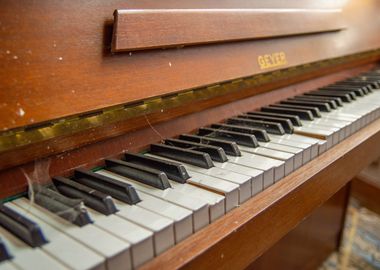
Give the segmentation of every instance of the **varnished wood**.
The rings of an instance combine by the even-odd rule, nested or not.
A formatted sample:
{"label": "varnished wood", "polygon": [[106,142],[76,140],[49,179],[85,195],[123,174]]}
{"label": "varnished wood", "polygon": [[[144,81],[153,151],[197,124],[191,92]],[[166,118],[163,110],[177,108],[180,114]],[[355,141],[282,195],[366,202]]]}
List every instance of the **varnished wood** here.
{"label": "varnished wood", "polygon": [[[84,113],[90,111],[180,91],[187,89],[252,75],[263,72],[257,61],[257,56],[283,51],[287,57],[287,64],[282,68],[378,48],[380,43],[376,19],[367,24],[368,18],[377,18],[380,3],[376,0],[326,1],[316,3],[315,1],[281,1],[233,0],[221,1],[215,0],[195,1],[153,0],[141,1],[137,0],[121,1],[71,1],[63,3],[57,0],[30,3],[24,0],[5,0],[0,3],[1,26],[0,31],[0,101],[0,127],[1,131]],[[343,5],[343,19],[350,23],[345,31],[307,36],[286,37],[273,40],[259,40],[200,46],[187,47],[180,49],[154,50],[147,52],[111,54],[111,45],[113,13],[114,9],[126,9],[215,8],[339,8]]]}
{"label": "varnished wood", "polygon": [[[325,75],[321,77],[312,79],[308,77],[289,79],[258,88],[248,89],[244,92],[248,97],[240,99],[233,95],[224,96],[222,100],[207,100],[191,106],[176,108],[171,111],[164,112],[104,126],[100,128],[82,132],[73,136],[61,137],[17,150],[0,154],[0,163],[3,168],[0,172],[0,198],[4,198],[26,190],[27,176],[33,175],[34,171],[38,172],[38,179],[48,179],[50,175],[68,174],[76,167],[85,166],[89,167],[101,165],[104,158],[119,156],[124,151],[136,152],[143,149],[149,144],[184,133],[190,132],[202,126],[221,121],[232,116],[296,95],[363,72],[373,68],[373,63],[362,66],[351,68],[347,65],[339,68],[346,68],[338,73],[335,69],[328,69],[324,71]],[[282,87],[266,93],[267,87]],[[263,92],[261,95],[251,96],[253,92]],[[197,113],[188,113],[197,108]],[[294,83],[302,78],[306,81]],[[44,170],[39,169],[39,164],[43,165]],[[308,74],[311,78],[317,74]],[[318,71],[319,75],[323,71]]]}
{"label": "varnished wood", "polygon": [[171,269],[180,267],[184,269],[241,269],[247,266],[297,225],[314,210],[321,205],[346,184],[362,169],[380,156],[380,148],[378,143],[380,139],[380,118],[328,151],[248,201],[207,227],[145,265],[142,269]]}
{"label": "varnished wood", "polygon": [[341,30],[345,25],[339,9],[222,9],[126,9],[114,11],[114,25],[112,46],[113,52],[173,47],[226,42],[283,36]]}
{"label": "varnished wood", "polygon": [[335,251],[337,251],[340,244],[340,236],[343,230],[347,204],[350,193],[350,184],[347,184],[327,201],[317,209],[297,226],[266,252],[249,266],[246,270],[275,270],[279,269],[294,270],[313,270],[318,269],[327,258]]}
{"label": "varnished wood", "polygon": [[[321,60],[377,49],[380,45],[377,19],[367,23],[369,18],[376,18],[380,4],[375,0],[323,1],[290,1],[226,0],[182,1],[172,0],[86,1],[59,1],[27,2],[23,0],[5,0],[0,3],[0,130],[4,132],[9,130],[77,115],[153,97],[175,93],[185,90]],[[247,266],[298,224],[308,215],[347,183],[350,178],[379,154],[380,123],[378,120],[273,186],[145,266],[152,269],[185,267],[204,268],[241,268]],[[6,198],[26,190],[26,179],[45,183],[54,175],[69,175],[74,168],[102,165],[104,158],[120,156],[124,151],[139,151],[152,142],[193,130],[203,125],[291,96],[368,69],[364,67],[328,75],[342,69],[376,61],[375,57],[331,67],[286,80],[274,81],[264,86],[247,88],[237,83],[236,93],[222,96],[212,100],[204,100],[192,106],[188,104],[138,118],[84,131],[71,136],[62,136],[0,155],[0,198]],[[321,33],[269,39],[250,40],[129,53],[111,54],[112,16],[114,9],[175,9],[272,8],[343,9],[342,19],[349,22],[345,31]],[[265,69],[260,66],[257,58],[282,51],[286,57],[286,64]],[[284,88],[268,92],[279,87]]]}
{"label": "varnished wood", "polygon": [[363,175],[359,175],[353,179],[352,184],[352,196],[359,201],[361,205],[380,215],[380,175],[377,175],[377,181],[374,181],[363,176]]}

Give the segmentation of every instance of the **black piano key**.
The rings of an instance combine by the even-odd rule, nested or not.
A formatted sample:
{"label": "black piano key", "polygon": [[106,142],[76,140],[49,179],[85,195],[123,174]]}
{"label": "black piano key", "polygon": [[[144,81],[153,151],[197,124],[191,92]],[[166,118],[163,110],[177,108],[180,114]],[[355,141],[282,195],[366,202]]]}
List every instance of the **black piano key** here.
{"label": "black piano key", "polygon": [[376,76],[367,75],[369,76],[364,75],[356,77],[348,78],[342,82],[352,82],[360,84],[372,84],[378,82],[380,82],[380,78]]}
{"label": "black piano key", "polygon": [[252,112],[247,112],[248,115],[256,115],[261,116],[259,115],[268,116],[272,116],[277,118],[281,118],[290,120],[294,127],[295,126],[302,126],[302,124],[299,117],[297,115],[283,114],[275,113],[260,111],[250,111]]}
{"label": "black piano key", "polygon": [[331,110],[330,104],[321,102],[305,101],[290,99],[279,102],[282,104],[296,105],[301,106],[310,106],[317,107],[320,111],[325,112],[330,112]]}
{"label": "black piano key", "polygon": [[361,95],[358,95],[353,91],[346,88],[346,89],[334,87],[322,87],[324,88],[319,88],[318,91],[331,92],[338,92],[347,94],[353,99],[351,100],[355,100]]}
{"label": "black piano key", "polygon": [[367,86],[363,88],[364,90],[365,88],[366,92],[365,94],[367,95],[373,92],[373,90],[376,90],[377,88],[376,86],[372,84],[368,84]]}
{"label": "black piano key", "polygon": [[135,204],[141,201],[136,191],[133,186],[127,183],[115,180],[116,179],[111,178],[95,173],[91,171],[87,171],[82,169],[75,170],[73,180],[84,185],[85,185],[109,195],[114,198],[124,202],[131,205]]}
{"label": "black piano key", "polygon": [[298,101],[313,102],[324,103],[329,105],[331,109],[337,109],[338,107],[338,106],[335,100],[327,100],[315,98],[310,97],[306,96],[298,96],[290,98],[287,100]]}
{"label": "black piano key", "polygon": [[132,163],[137,164],[155,169],[164,172],[167,176],[170,179],[180,183],[186,183],[186,180],[190,178],[190,177],[186,169],[182,164],[175,162],[163,160],[152,157],[146,156],[142,154],[125,153],[123,160]]}
{"label": "black piano key", "polygon": [[258,141],[264,142],[268,142],[271,140],[270,139],[266,131],[267,130],[262,129],[249,127],[245,126],[238,125],[222,124],[218,124],[220,123],[216,124],[211,124],[211,128],[224,130],[242,133],[254,135]]}
{"label": "black piano key", "polygon": [[211,137],[214,138],[236,142],[236,144],[249,147],[253,147],[254,148],[259,146],[258,142],[255,136],[250,134],[245,134],[243,133],[217,129],[209,128],[203,127],[205,128],[200,128],[198,131],[198,135],[203,136]]}
{"label": "black piano key", "polygon": [[12,256],[9,252],[5,244],[1,238],[0,236],[0,264],[3,261],[8,260],[12,258]]}
{"label": "black piano key", "polygon": [[164,190],[171,187],[171,186],[165,173],[161,171],[136,164],[120,160],[112,159],[106,159],[105,162],[107,170],[138,181],[142,183],[159,189]]}
{"label": "black piano key", "polygon": [[360,87],[364,87],[369,85],[369,83],[365,81],[355,78],[350,78],[352,79],[342,80],[344,81],[339,81],[333,84],[334,85],[347,85]]}
{"label": "black piano key", "polygon": [[[365,94],[363,90],[361,88],[353,86],[347,85],[328,85],[328,86],[320,88],[320,90],[333,90],[333,91],[337,90],[342,91],[348,93],[350,93],[353,98],[356,98],[356,96],[364,96]],[[353,93],[355,94],[352,94]]]}
{"label": "black piano key", "polygon": [[[6,229],[24,242],[32,247],[40,247],[48,242],[38,224],[31,220],[21,215],[12,209],[0,203],[0,225]],[[2,241],[2,253],[1,257],[4,258],[8,257],[11,255],[6,251],[6,247]]]}
{"label": "black piano key", "polygon": [[337,106],[342,107],[343,105],[343,100],[339,97],[326,96],[320,95],[313,95],[309,93],[307,93],[301,96],[295,96],[298,97],[306,97],[314,99],[320,99],[328,101],[333,101],[335,102]]}
{"label": "black piano key", "polygon": [[280,107],[291,108],[298,109],[307,110],[311,112],[313,116],[318,118],[321,117],[320,111],[317,107],[309,106],[298,106],[294,105],[282,104],[276,103],[278,104],[273,104],[269,106],[274,107]]}
{"label": "black piano key", "polygon": [[230,118],[226,120],[226,123],[234,125],[239,125],[257,128],[261,128],[272,134],[283,135],[285,134],[285,131],[282,125],[278,123],[260,120],[256,120],[240,118],[234,117],[235,118]]}
{"label": "black piano key", "polygon": [[317,90],[316,91],[320,92],[336,94],[344,94],[350,97],[352,101],[356,100],[357,97],[355,93],[351,91],[348,90],[336,89],[321,88]]}
{"label": "black piano key", "polygon": [[266,107],[262,107],[261,110],[265,112],[282,113],[287,114],[291,114],[296,115],[301,118],[299,119],[306,120],[314,120],[313,114],[308,110],[306,110],[290,108],[280,107],[268,106]]}
{"label": "black piano key", "polygon": [[117,209],[112,199],[109,195],[103,193],[97,190],[81,184],[70,179],[63,177],[58,176],[53,178],[53,182],[57,190],[62,194],[68,197],[78,199],[82,199],[85,205],[105,215],[113,214],[117,212]]}
{"label": "black piano key", "polygon": [[342,101],[348,103],[353,101],[350,95],[346,94],[347,93],[338,92],[334,92],[328,91],[330,92],[322,91],[314,91],[306,93],[304,95],[320,96],[333,97],[338,97],[342,99]]}
{"label": "black piano key", "polygon": [[371,89],[373,89],[369,92],[372,92],[372,90],[375,90],[380,88],[380,80],[378,78],[374,77],[363,77],[359,78],[355,78],[351,80],[347,80],[348,82],[353,81],[360,81],[367,84],[367,85],[371,86]]}
{"label": "black piano key", "polygon": [[55,214],[81,227],[86,225],[93,222],[92,221],[86,209],[82,205],[82,200],[69,198],[50,188],[39,186],[37,190],[34,195],[35,203]]}
{"label": "black piano key", "polygon": [[368,80],[370,81],[365,80],[362,80],[353,78],[352,80],[347,80],[346,83],[354,83],[360,85],[360,84],[365,85],[366,85],[369,93],[374,92],[372,91],[378,89],[380,85],[379,83],[380,81],[374,81]]}
{"label": "black piano key", "polygon": [[213,161],[220,162],[224,162],[228,161],[228,159],[223,149],[220,147],[209,145],[205,145],[198,143],[190,142],[177,139],[166,139],[164,143],[168,145],[170,145],[178,147],[192,150],[201,152],[208,153]]}
{"label": "black piano key", "polygon": [[144,167],[154,168],[166,174],[169,179],[177,182],[182,184],[186,183],[186,180],[190,178],[190,176],[185,168],[182,164],[175,162],[164,160],[157,158],[140,154],[136,154],[126,153],[125,158],[128,162],[138,164]]}
{"label": "black piano key", "polygon": [[205,153],[181,148],[162,144],[152,144],[150,147],[150,152],[157,155],[182,162],[208,169],[214,167],[212,160],[209,154]]}
{"label": "black piano key", "polygon": [[363,93],[365,95],[367,95],[370,91],[371,86],[368,84],[364,82],[350,81],[342,81],[332,85],[335,86],[345,87],[346,86],[352,88],[356,88],[360,89]]}
{"label": "black piano key", "polygon": [[259,120],[277,123],[281,124],[281,125],[285,132],[290,134],[294,132],[294,128],[292,122],[288,119],[284,118],[280,118],[271,116],[259,116],[255,115],[243,114],[244,115],[239,115],[238,118],[243,118],[253,120]]}
{"label": "black piano key", "polygon": [[236,143],[234,142],[217,139],[213,138],[195,135],[189,134],[183,134],[178,137],[182,140],[192,141],[195,142],[217,146],[222,147],[225,152],[227,155],[236,156],[241,156],[241,153]]}

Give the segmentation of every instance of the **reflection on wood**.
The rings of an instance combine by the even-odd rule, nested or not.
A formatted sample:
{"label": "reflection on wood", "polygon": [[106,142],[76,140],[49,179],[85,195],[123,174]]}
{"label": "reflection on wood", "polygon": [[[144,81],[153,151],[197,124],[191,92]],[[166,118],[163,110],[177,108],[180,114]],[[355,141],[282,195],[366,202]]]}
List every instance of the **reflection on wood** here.
{"label": "reflection on wood", "polygon": [[126,9],[115,11],[113,39],[113,51],[129,51],[146,49],[170,47],[223,42],[284,36],[340,30],[345,26],[339,9],[223,9]]}

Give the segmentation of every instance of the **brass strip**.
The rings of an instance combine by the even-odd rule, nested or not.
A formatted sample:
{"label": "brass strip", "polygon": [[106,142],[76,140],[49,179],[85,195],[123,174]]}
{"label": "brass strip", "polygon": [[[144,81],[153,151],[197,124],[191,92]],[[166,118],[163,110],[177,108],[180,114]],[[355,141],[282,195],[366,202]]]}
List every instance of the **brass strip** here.
{"label": "brass strip", "polygon": [[178,93],[127,104],[120,106],[108,108],[77,116],[70,117],[36,125],[37,126],[27,126],[20,129],[14,129],[0,133],[0,152],[8,151],[13,149],[48,140],[58,137],[70,135],[78,132],[101,126],[105,124],[110,124],[155,112],[162,112],[168,109],[193,103],[198,101],[212,98],[254,87],[287,78],[298,76],[304,74],[323,68],[362,59],[379,56],[380,54],[380,49],[372,51],[336,58],[306,64],[292,67],[286,69],[255,75],[249,77],[234,79],[234,80],[206,86],[199,88],[186,90]]}

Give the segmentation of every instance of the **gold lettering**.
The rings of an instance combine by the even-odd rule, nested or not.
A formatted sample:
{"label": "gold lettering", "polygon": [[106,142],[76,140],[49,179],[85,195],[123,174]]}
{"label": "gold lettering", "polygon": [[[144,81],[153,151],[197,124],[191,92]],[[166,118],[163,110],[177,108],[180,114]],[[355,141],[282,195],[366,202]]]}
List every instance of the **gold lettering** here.
{"label": "gold lettering", "polygon": [[259,55],[257,59],[260,69],[265,69],[277,67],[282,66],[287,64],[286,55],[284,52],[274,52],[276,53],[269,54]]}
{"label": "gold lettering", "polygon": [[280,54],[281,62],[284,64],[282,65],[286,65],[287,64],[286,57],[284,52],[280,52]]}
{"label": "gold lettering", "polygon": [[270,55],[266,54],[265,56],[264,54],[264,58],[266,66],[270,67],[271,66],[270,59]]}
{"label": "gold lettering", "polygon": [[261,56],[258,56],[258,62],[261,69],[265,69],[266,66],[265,63],[263,56],[259,55]]}

